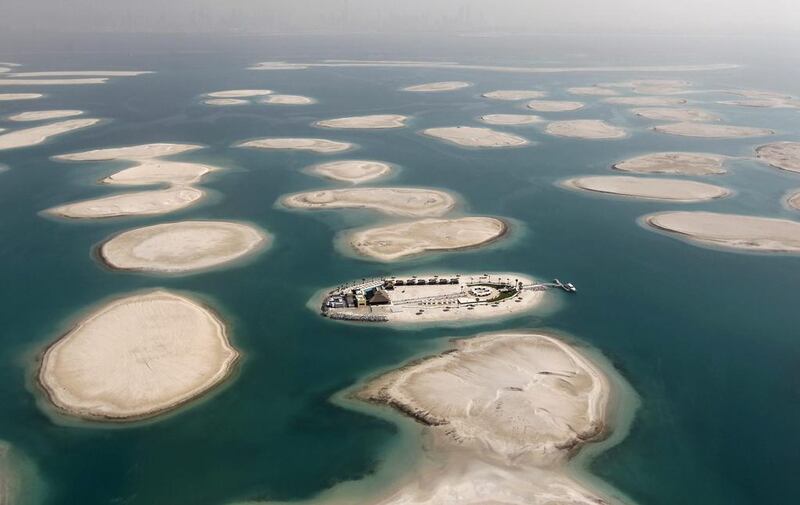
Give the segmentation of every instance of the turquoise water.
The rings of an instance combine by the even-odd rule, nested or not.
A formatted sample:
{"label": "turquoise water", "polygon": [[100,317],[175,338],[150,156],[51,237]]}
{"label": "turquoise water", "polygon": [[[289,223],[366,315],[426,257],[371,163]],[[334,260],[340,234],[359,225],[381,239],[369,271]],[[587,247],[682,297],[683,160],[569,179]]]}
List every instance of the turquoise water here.
{"label": "turquoise water", "polygon": [[[687,78],[699,88],[751,87],[799,94],[797,56],[779,56],[788,41],[747,41],[738,45],[721,40],[533,38],[391,41],[289,37],[205,39],[130,36],[3,42],[0,58],[26,64],[25,70],[121,68],[156,70],[157,74],[113,81],[105,86],[52,87],[41,101],[0,103],[1,116],[30,109],[78,108],[110,122],[61,137],[39,147],[0,152],[0,223],[0,435],[36,466],[45,504],[216,504],[249,499],[290,500],[306,499],[340,482],[369,476],[414,440],[391,420],[333,404],[330,397],[367,375],[443,345],[442,339],[498,329],[552,327],[602,351],[639,393],[642,403],[626,440],[593,460],[592,471],[639,503],[726,505],[791,502],[800,456],[800,393],[797,288],[800,282],[800,258],[728,253],[695,247],[639,227],[637,218],[653,211],[690,208],[798,218],[779,202],[786,191],[800,186],[800,177],[742,159],[731,163],[729,174],[712,180],[737,191],[731,199],[701,204],[671,204],[590,197],[558,188],[553,183],[567,176],[610,173],[607,166],[622,158],[657,150],[694,150],[748,157],[760,139],[726,140],[688,139],[647,132],[649,124],[587,96],[590,108],[547,117],[604,119],[633,130],[628,140],[596,142],[551,138],[535,127],[507,128],[536,142],[527,148],[492,151],[464,150],[417,135],[421,128],[474,123],[481,114],[515,112],[516,104],[479,99],[479,93],[499,88],[542,88],[561,98],[565,87],[636,78]],[[113,428],[67,422],[40,406],[33,382],[38,352],[92,307],[109,297],[158,285],[206,299],[224,315],[244,358],[231,383],[208,397],[157,422]],[[449,188],[463,199],[459,212],[512,218],[523,228],[508,246],[437,256],[393,268],[340,255],[333,240],[342,230],[380,220],[362,212],[296,213],[274,208],[280,194],[337,185],[301,172],[317,161],[351,157],[372,158],[398,164],[402,171],[386,184]],[[557,294],[558,311],[473,327],[396,330],[381,326],[341,325],[316,317],[305,305],[316,290],[346,280],[396,271],[516,271],[548,279],[557,276],[575,282],[581,292],[572,298]],[[122,165],[106,163],[66,164],[48,160],[52,155],[86,149],[161,141],[201,143],[209,147],[183,157],[225,167],[202,184],[214,193],[206,203],[163,217],[68,223],[41,217],[40,210],[65,202],[115,192],[94,183]],[[135,226],[185,218],[238,219],[258,223],[277,237],[271,250],[245,265],[190,276],[160,277],[106,271],[92,259],[92,247],[109,235]],[[245,71],[247,65],[260,60],[325,58],[436,59],[515,65],[742,63],[741,69],[711,72],[518,74],[432,69],[339,68],[275,72]],[[250,106],[230,108],[203,107],[197,95],[214,90],[255,87],[316,97],[321,103],[307,107]],[[273,135],[321,136],[358,143],[359,150],[332,156],[230,148],[238,140]],[[776,140],[799,138],[798,111],[737,108],[713,104],[721,95],[697,95],[730,123],[779,129]],[[412,114],[410,127],[391,131],[321,131],[309,125],[317,119],[371,113]],[[475,87],[444,94],[407,94],[396,90],[406,85],[453,79],[472,81]]]}

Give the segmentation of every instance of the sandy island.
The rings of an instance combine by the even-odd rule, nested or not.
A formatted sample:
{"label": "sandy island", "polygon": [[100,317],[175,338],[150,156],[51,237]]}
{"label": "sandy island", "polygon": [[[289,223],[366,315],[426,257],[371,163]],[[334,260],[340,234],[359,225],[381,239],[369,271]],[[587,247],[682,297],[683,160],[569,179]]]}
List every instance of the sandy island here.
{"label": "sandy island", "polygon": [[567,120],[565,121],[555,121],[548,124],[545,130],[547,134],[564,137],[587,139],[619,139],[627,136],[626,131],[622,128],[611,125],[602,120]]}
{"label": "sandy island", "polygon": [[636,94],[664,95],[681,93],[685,92],[692,84],[691,82],[682,80],[656,79],[650,79],[648,80],[637,80],[602,84],[599,86],[608,87],[616,87],[632,89]]}
{"label": "sandy island", "polygon": [[446,192],[431,189],[402,187],[398,188],[382,187],[378,188],[356,188],[314,191],[294,194],[282,197],[279,202],[284,206],[289,208],[322,210],[333,209],[369,209],[392,215],[411,217],[423,217],[440,216],[451,210],[455,205],[455,198]]}
{"label": "sandy island", "polygon": [[305,150],[324,154],[340,152],[350,149],[355,146],[352,143],[313,138],[263,138],[243,142],[236,145],[236,147],[244,147],[264,149],[274,149]]}
{"label": "sandy island", "polygon": [[519,136],[486,128],[462,126],[450,127],[430,128],[422,131],[422,134],[435,138],[449,142],[462,147],[489,148],[514,147],[523,146],[529,144],[528,140]]}
{"label": "sandy island", "polygon": [[241,89],[239,90],[229,90],[212,92],[205,95],[214,98],[219,98],[223,99],[228,98],[245,98],[265,96],[270,94],[274,91],[263,89]]}
{"label": "sandy island", "polygon": [[199,149],[204,146],[193,144],[161,143],[151,143],[138,145],[110,148],[97,149],[55,156],[53,159],[69,161],[101,161],[124,160],[133,160],[150,159],[175,155]]}
{"label": "sandy island", "polygon": [[88,419],[111,421],[131,421],[152,417],[174,409],[208,391],[226,379],[237,361],[238,353],[229,342],[224,325],[214,313],[190,298],[159,290],[125,297],[108,303],[85,318],[44,352],[38,378],[50,401],[63,413]]}
{"label": "sandy island", "polygon": [[20,78],[57,77],[132,77],[155,73],[151,71],[120,71],[96,70],[74,71],[47,71],[25,72],[16,72],[12,74],[13,77]]}
{"label": "sandy island", "polygon": [[480,120],[485,123],[492,125],[511,126],[517,126],[528,125],[542,122],[544,121],[540,116],[529,114],[489,114],[481,116]]}
{"label": "sandy island", "polygon": [[393,224],[360,230],[346,234],[346,242],[359,254],[380,261],[397,261],[429,252],[452,251],[478,247],[496,241],[506,233],[507,225],[499,219],[487,217],[465,217],[453,219],[429,219]]}
{"label": "sandy island", "polygon": [[800,222],[781,219],[742,215],[705,212],[665,212],[645,216],[644,221],[652,227],[659,230],[697,244],[736,250],[744,250],[756,252],[800,253]]}
{"label": "sandy island", "polygon": [[789,194],[786,198],[786,203],[789,208],[796,210],[800,210],[800,190],[796,190]]}
{"label": "sandy island", "polygon": [[90,118],[84,119],[75,119],[57,122],[35,127],[20,130],[16,130],[0,135],[0,150],[33,146],[43,143],[52,137],[95,125],[101,121],[100,119]]}
{"label": "sandy island", "polygon": [[648,119],[662,121],[685,122],[695,122],[718,121],[720,117],[705,110],[692,108],[636,108],[631,111],[638,116]]}
{"label": "sandy island", "polygon": [[772,129],[714,124],[682,122],[655,126],[653,130],[659,132],[674,135],[691,137],[712,138],[724,139],[767,136],[776,133]]}
{"label": "sandy island", "polygon": [[359,184],[380,178],[389,174],[392,170],[391,165],[379,161],[361,160],[341,160],[315,165],[309,168],[310,173],[334,180]]}
{"label": "sandy island", "polygon": [[0,93],[0,101],[30,100],[35,99],[41,98],[45,95],[38,93]]}
{"label": "sandy island", "polygon": [[536,99],[547,96],[546,92],[538,90],[496,90],[482,94],[483,97],[491,99],[507,101],[516,101]]}
{"label": "sandy island", "polygon": [[21,122],[32,121],[38,121],[71,117],[82,115],[84,112],[80,110],[46,110],[42,111],[32,111],[19,113],[8,117],[9,120]]}
{"label": "sandy island", "polygon": [[698,176],[723,174],[727,172],[723,165],[727,157],[720,155],[704,153],[674,152],[662,152],[643,155],[619,162],[613,165],[614,169],[627,172],[646,174],[668,174]]}
{"label": "sandy island", "polygon": [[581,87],[571,87],[566,89],[569,94],[581,96],[615,96],[619,94],[616,91],[609,89],[597,86],[585,86]]}
{"label": "sandy island", "polygon": [[267,247],[271,241],[271,236],[256,227],[241,223],[221,221],[181,221],[138,228],[118,234],[106,241],[99,249],[99,255],[108,266],[117,269],[150,272],[173,273],[181,273],[211,268],[243,258]]}
{"label": "sandy island", "polygon": [[111,196],[75,202],[52,208],[45,211],[49,214],[67,218],[82,219],[95,219],[128,216],[157,215],[169,213],[182,209],[198,202],[205,195],[203,191],[192,187],[175,187],[167,188],[169,189],[116,194]]}
{"label": "sandy island", "polygon": [[434,82],[411,86],[402,88],[402,91],[417,92],[442,92],[455,90],[465,88],[471,86],[471,83],[462,81],[445,81],[441,82]]}
{"label": "sandy island", "polygon": [[541,100],[532,100],[527,103],[527,108],[539,112],[565,112],[578,110],[583,108],[584,106],[583,102],[571,101]]}
{"label": "sandy island", "polygon": [[277,94],[267,96],[261,100],[261,103],[277,105],[307,105],[316,103],[315,99],[308,97],[299,95]]}
{"label": "sandy island", "polygon": [[592,176],[575,178],[562,181],[561,185],[567,188],[600,193],[617,196],[668,201],[691,202],[698,202],[726,197],[730,195],[731,191],[722,187],[701,182],[677,179],[632,177],[626,176]]}
{"label": "sandy island", "polygon": [[776,142],[757,147],[756,152],[758,159],[766,162],[772,166],[785,170],[795,172],[800,172],[800,142]]}
{"label": "sandy island", "polygon": [[391,114],[384,114],[380,115],[372,115],[348,117],[317,121],[313,124],[320,127],[336,129],[379,129],[402,128],[406,126],[405,122],[408,120],[408,116]]}
{"label": "sandy island", "polygon": [[800,108],[800,100],[790,95],[775,92],[754,90],[737,90],[735,91],[728,91],[727,93],[743,97],[745,99],[719,102],[728,105],[734,105],[746,107],[763,108]]}
{"label": "sandy island", "polygon": [[207,105],[218,106],[230,106],[245,105],[250,103],[247,99],[227,98],[213,98],[211,99],[206,99],[203,103]]}
{"label": "sandy island", "polygon": [[635,97],[611,97],[604,100],[607,103],[617,105],[625,105],[641,107],[663,107],[681,105],[688,103],[686,99],[674,97],[654,96],[637,96]]}
{"label": "sandy island", "polygon": [[108,78],[83,78],[61,79],[29,79],[15,78],[5,79],[0,79],[0,86],[40,86],[63,85],[88,85],[105,84],[108,80]]}

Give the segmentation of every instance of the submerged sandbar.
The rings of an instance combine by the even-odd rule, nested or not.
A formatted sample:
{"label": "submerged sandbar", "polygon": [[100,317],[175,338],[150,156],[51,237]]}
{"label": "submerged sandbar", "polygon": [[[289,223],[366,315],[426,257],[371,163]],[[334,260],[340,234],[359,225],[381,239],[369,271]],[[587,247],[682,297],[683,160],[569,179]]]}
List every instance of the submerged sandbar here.
{"label": "submerged sandbar", "polygon": [[619,139],[627,136],[625,129],[611,125],[602,120],[566,120],[564,121],[555,121],[548,124],[545,130],[548,134],[556,136],[594,140],[599,139]]}
{"label": "submerged sandbar", "polygon": [[279,199],[282,205],[289,208],[326,210],[327,209],[370,209],[391,215],[415,217],[441,216],[451,210],[455,205],[454,197],[447,193],[437,190],[422,188],[396,187],[381,187],[379,188],[354,188],[316,191],[299,193],[286,196]]}
{"label": "submerged sandbar", "polygon": [[777,142],[763,145],[756,148],[757,158],[766,162],[772,166],[785,170],[795,172],[800,172],[800,142]]}
{"label": "submerged sandbar", "polygon": [[206,194],[201,190],[190,187],[172,187],[168,189],[117,194],[111,196],[75,202],[52,208],[45,212],[61,217],[77,219],[96,219],[127,216],[156,215],[169,213],[182,209],[198,202]]}
{"label": "submerged sandbar", "polygon": [[704,153],[674,152],[662,152],[643,155],[622,161],[613,165],[614,169],[627,172],[646,174],[668,174],[697,176],[722,174],[727,172],[723,165],[727,157],[720,155]]}
{"label": "submerged sandbar", "polygon": [[100,119],[90,118],[84,119],[76,119],[61,121],[40,126],[18,130],[11,131],[0,135],[0,150],[11,149],[38,145],[45,142],[51,137],[71,132],[80,129],[92,126],[100,122]]}
{"label": "submerged sandbar", "polygon": [[487,148],[516,147],[527,145],[529,141],[523,137],[487,128],[462,126],[450,127],[430,128],[422,131],[423,134],[437,139],[442,140],[464,147]]}
{"label": "submerged sandbar", "polygon": [[723,187],[701,182],[677,179],[632,177],[628,176],[593,176],[568,179],[562,182],[563,187],[618,196],[667,201],[690,202],[698,202],[726,197],[730,195],[731,191]]}
{"label": "submerged sandbar", "polygon": [[380,178],[389,174],[392,170],[391,165],[383,162],[367,160],[339,160],[310,167],[308,172],[334,180],[359,184]]}
{"label": "submerged sandbar", "polygon": [[653,130],[663,133],[680,136],[723,139],[734,138],[755,137],[773,135],[775,131],[765,128],[699,123],[682,122],[655,126]]}
{"label": "submerged sandbar", "polygon": [[402,128],[406,126],[405,122],[408,120],[408,116],[392,114],[381,114],[377,115],[373,115],[346,117],[318,121],[314,124],[320,127],[338,129],[381,129]]}
{"label": "submerged sandbar", "polygon": [[354,147],[352,143],[313,138],[261,138],[240,143],[235,147],[245,147],[265,149],[305,150],[324,154],[344,151]]}

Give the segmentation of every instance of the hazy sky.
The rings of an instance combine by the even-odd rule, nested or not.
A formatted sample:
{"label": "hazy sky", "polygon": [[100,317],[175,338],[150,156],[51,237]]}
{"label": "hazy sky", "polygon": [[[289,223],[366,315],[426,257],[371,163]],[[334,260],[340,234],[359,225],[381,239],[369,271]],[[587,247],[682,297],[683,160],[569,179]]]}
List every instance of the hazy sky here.
{"label": "hazy sky", "polygon": [[408,32],[427,31],[478,32],[497,31],[562,32],[690,33],[761,34],[772,32],[800,34],[800,0],[0,0],[0,30],[17,32],[46,31],[141,32],[229,32],[233,33],[348,32]]}

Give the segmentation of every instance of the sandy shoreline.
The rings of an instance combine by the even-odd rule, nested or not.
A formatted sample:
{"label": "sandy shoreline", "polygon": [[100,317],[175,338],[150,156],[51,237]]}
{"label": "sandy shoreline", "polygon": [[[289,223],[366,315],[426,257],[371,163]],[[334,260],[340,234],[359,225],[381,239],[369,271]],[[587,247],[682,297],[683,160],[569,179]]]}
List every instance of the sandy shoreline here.
{"label": "sandy shoreline", "polygon": [[161,190],[121,193],[109,196],[73,202],[69,203],[46,210],[47,214],[65,218],[78,219],[100,219],[116,217],[131,216],[159,215],[177,211],[199,202],[206,195],[202,190],[191,187],[183,187],[177,186]]}
{"label": "sandy shoreline", "polygon": [[31,111],[18,113],[8,117],[8,120],[20,122],[49,120],[52,119],[58,119],[77,116],[84,114],[84,111],[78,110],[44,110],[42,111]]}
{"label": "sandy shoreline", "polygon": [[76,119],[61,121],[44,125],[9,132],[0,135],[0,150],[19,148],[32,146],[41,144],[48,140],[49,138],[92,126],[100,122],[100,119],[90,118]]}
{"label": "sandy shoreline", "polygon": [[276,105],[308,105],[316,103],[315,99],[308,97],[299,95],[277,94],[271,94],[260,100],[260,103]]}
{"label": "sandy shoreline", "polygon": [[341,160],[315,165],[307,169],[309,173],[327,178],[333,180],[352,183],[353,184],[359,184],[381,178],[390,174],[393,170],[392,166],[384,162],[365,160]]}
{"label": "sandy shoreline", "polygon": [[519,147],[529,144],[529,141],[519,136],[486,128],[462,126],[450,127],[430,128],[420,132],[424,135],[454,144],[461,147],[487,148]]}
{"label": "sandy shoreline", "polygon": [[488,114],[480,117],[480,120],[486,124],[504,126],[520,126],[534,124],[543,122],[545,120],[539,116],[531,114]]}
{"label": "sandy shoreline", "polygon": [[472,86],[472,83],[461,81],[442,81],[409,86],[401,89],[402,91],[413,92],[443,92],[466,88]]}
{"label": "sandy shoreline", "polygon": [[585,104],[581,102],[573,101],[540,100],[539,100],[532,100],[527,103],[527,108],[538,112],[562,112],[575,111],[584,108]]}
{"label": "sandy shoreline", "polygon": [[710,184],[679,179],[630,177],[626,176],[592,176],[568,179],[561,182],[562,187],[616,196],[652,200],[683,202],[699,202],[728,197],[732,192],[726,188]]}
{"label": "sandy shoreline", "polygon": [[653,127],[654,131],[673,135],[693,137],[727,139],[732,138],[757,137],[771,135],[775,133],[772,129],[738,126],[717,124],[695,123],[682,122],[678,123],[672,123]]}
{"label": "sandy shoreline", "polygon": [[384,129],[401,128],[405,127],[409,116],[391,114],[373,115],[346,117],[317,121],[313,124],[319,127],[335,129]]}
{"label": "sandy shoreline", "polygon": [[443,215],[455,207],[455,198],[451,195],[442,191],[423,188],[399,187],[381,187],[379,188],[356,188],[325,190],[305,192],[288,195],[280,198],[280,203],[288,208],[316,210],[339,209],[370,209],[390,215],[410,217],[434,217]]}
{"label": "sandy shoreline", "polygon": [[247,141],[236,144],[235,147],[256,148],[260,149],[297,150],[305,150],[323,154],[340,152],[348,150],[354,147],[354,144],[324,139],[312,138],[298,138],[276,137],[274,138],[264,138]]}
{"label": "sandy shoreline", "polygon": [[556,121],[549,123],[545,129],[546,134],[563,137],[593,140],[616,139],[627,137],[627,132],[622,128],[611,125],[602,120],[567,120],[565,121]]}
{"label": "sandy shoreline", "polygon": [[250,103],[249,101],[244,99],[230,98],[211,98],[203,101],[204,104],[214,106],[231,106],[246,105]]}
{"label": "sandy shoreline", "polygon": [[789,208],[795,210],[800,210],[800,190],[794,190],[787,195],[786,199],[786,203]]}
{"label": "sandy shoreline", "polygon": [[626,172],[645,174],[667,174],[700,176],[724,174],[728,171],[723,166],[727,156],[705,153],[673,152],[662,152],[642,155],[619,162],[613,165],[614,169]]}
{"label": "sandy shoreline", "polygon": [[38,93],[0,93],[0,101],[30,100],[35,99],[41,98],[45,95]]}
{"label": "sandy shoreline", "polygon": [[757,158],[769,164],[774,167],[784,170],[794,172],[800,172],[800,142],[776,142],[759,146],[756,149]]}

